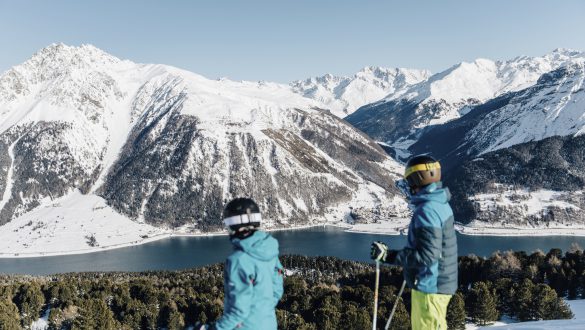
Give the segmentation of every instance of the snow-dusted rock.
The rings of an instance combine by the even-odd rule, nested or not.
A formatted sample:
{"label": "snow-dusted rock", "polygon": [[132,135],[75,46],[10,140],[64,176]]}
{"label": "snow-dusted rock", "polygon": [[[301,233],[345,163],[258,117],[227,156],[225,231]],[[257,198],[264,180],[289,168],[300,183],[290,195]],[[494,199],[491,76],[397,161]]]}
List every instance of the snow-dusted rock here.
{"label": "snow-dusted rock", "polygon": [[321,102],[325,108],[329,109],[338,117],[342,118],[352,113],[359,108],[363,106],[380,100],[390,95],[398,95],[406,90],[411,86],[427,79],[430,77],[430,72],[426,70],[406,69],[399,68],[393,69],[377,67],[366,67],[351,77],[346,77],[336,76],[329,74],[319,77],[310,78],[302,81],[295,81],[290,84],[294,91],[304,96]]}

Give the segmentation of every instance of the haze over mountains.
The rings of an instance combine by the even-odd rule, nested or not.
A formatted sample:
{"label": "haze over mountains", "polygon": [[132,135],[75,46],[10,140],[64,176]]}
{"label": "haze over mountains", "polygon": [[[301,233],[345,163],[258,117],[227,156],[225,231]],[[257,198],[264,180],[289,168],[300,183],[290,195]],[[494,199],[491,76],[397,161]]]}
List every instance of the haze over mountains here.
{"label": "haze over mountains", "polygon": [[[295,226],[356,218],[372,221],[408,215],[407,204],[396,185],[403,171],[400,162],[413,153],[431,152],[444,163],[447,184],[453,187],[458,221],[483,226],[585,226],[582,210],[585,172],[581,133],[585,116],[583,88],[585,54],[561,48],[541,57],[520,57],[506,61],[479,60],[459,64],[434,75],[425,70],[367,67],[349,78],[329,75],[286,84],[213,80],[171,66],[135,63],[119,59],[90,45],[77,47],[55,44],[40,51],[29,60],[0,75],[0,225],[0,248],[4,251],[60,251],[86,248],[92,236],[99,246],[126,244],[173,232],[207,232],[221,229],[220,213],[225,200],[246,194],[258,200],[270,226]],[[380,141],[395,160],[373,140]]]}

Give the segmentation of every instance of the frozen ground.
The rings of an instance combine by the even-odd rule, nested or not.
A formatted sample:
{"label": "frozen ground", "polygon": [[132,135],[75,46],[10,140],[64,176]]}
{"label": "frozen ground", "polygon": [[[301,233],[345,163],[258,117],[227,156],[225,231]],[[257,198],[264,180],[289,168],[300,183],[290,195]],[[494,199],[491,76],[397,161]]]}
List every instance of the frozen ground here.
{"label": "frozen ground", "polygon": [[536,215],[551,207],[580,211],[579,207],[564,200],[571,196],[582,196],[583,191],[569,192],[562,192],[542,189],[535,191],[530,191],[523,189],[512,189],[508,187],[505,191],[501,192],[484,194],[478,194],[468,199],[477,203],[480,211],[486,211],[495,210],[499,208],[512,208],[521,212],[523,216]]}
{"label": "frozen ground", "polygon": [[119,214],[109,207],[102,198],[94,195],[83,195],[76,191],[64,197],[52,201],[48,199],[43,200],[43,205],[4,225],[0,233],[0,257],[20,257],[85,253],[149,242],[169,235],[170,231],[158,228],[142,223],[135,222]]}
{"label": "frozen ground", "polygon": [[361,223],[348,226],[346,231],[351,232],[359,233],[397,235],[403,233],[407,233],[408,226],[411,219],[405,218],[394,218],[380,221],[375,223],[363,224]]}
{"label": "frozen ground", "polygon": [[50,312],[50,308],[48,308],[45,312],[42,317],[33,322],[30,328],[32,330],[45,330],[49,328],[49,324],[48,320]]}
{"label": "frozen ground", "polygon": [[[557,226],[545,227],[496,227],[498,226],[488,227],[483,223],[479,227],[474,227],[474,222],[469,225],[456,225],[455,228],[459,233],[467,235],[506,236],[585,236],[585,228],[577,226],[571,226],[559,224]],[[406,234],[410,220],[409,218],[395,218],[380,221],[376,223],[368,223],[351,225],[347,224],[343,226],[349,232],[354,232],[391,235],[394,234]]]}
{"label": "frozen ground", "polygon": [[[507,329],[514,330],[518,329],[527,330],[543,330],[556,329],[579,330],[585,329],[585,300],[572,300],[568,302],[575,316],[570,320],[535,321],[529,322],[520,322],[508,324],[502,322],[498,322],[492,326],[479,328],[482,329],[500,329],[504,330]],[[465,328],[469,330],[478,328],[473,325],[469,325]]]}
{"label": "frozen ground", "polygon": [[467,235],[513,236],[585,236],[585,229],[581,226],[575,226],[559,224],[548,227],[543,226],[541,227],[512,227],[508,226],[504,227],[486,225],[485,223],[476,226],[476,223],[473,222],[468,225],[463,226],[461,225],[456,225],[456,229],[459,233]]}

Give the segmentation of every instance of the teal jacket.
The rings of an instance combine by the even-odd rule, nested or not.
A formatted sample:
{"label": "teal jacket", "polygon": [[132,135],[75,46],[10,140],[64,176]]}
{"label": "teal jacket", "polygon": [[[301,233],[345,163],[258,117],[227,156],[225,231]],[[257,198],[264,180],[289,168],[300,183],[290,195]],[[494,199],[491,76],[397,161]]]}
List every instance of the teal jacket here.
{"label": "teal jacket", "polygon": [[454,294],[457,288],[458,265],[457,260],[457,241],[454,226],[454,219],[452,210],[449,204],[450,196],[449,190],[439,182],[429,185],[411,197],[411,203],[414,207],[413,217],[409,226],[407,246],[403,250],[390,252],[395,256],[395,263],[402,266],[405,279],[409,287],[427,293]]}
{"label": "teal jacket", "polygon": [[257,231],[246,239],[232,239],[235,251],[227,258],[224,275],[224,311],[222,317],[214,324],[218,330],[230,330],[234,329],[243,330],[277,330],[277,322],[275,312],[275,308],[283,293],[283,268],[278,258],[279,252],[278,241],[270,235],[262,231]]}

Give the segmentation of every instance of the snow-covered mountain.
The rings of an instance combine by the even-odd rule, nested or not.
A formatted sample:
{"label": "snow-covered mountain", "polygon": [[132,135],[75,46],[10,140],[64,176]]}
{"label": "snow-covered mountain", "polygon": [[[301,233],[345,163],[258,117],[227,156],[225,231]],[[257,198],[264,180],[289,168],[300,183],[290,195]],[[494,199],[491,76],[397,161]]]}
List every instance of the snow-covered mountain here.
{"label": "snow-covered mountain", "polygon": [[522,90],[535,84],[543,74],[572,63],[582,63],[585,53],[563,49],[559,49],[541,57],[519,57],[505,61],[495,61],[484,59],[478,59],[471,63],[463,62],[432,76],[427,80],[413,86],[406,91],[397,95],[391,95],[380,101],[363,107],[346,118],[350,123],[376,139],[399,148],[405,148],[416,141],[422,129],[431,125],[440,125],[458,118],[467,113],[476,106],[506,93]]}
{"label": "snow-covered mountain", "polygon": [[513,226],[526,227],[564,228],[574,226],[585,227],[585,219],[582,211],[585,207],[585,159],[583,155],[585,144],[585,59],[581,58],[542,75],[535,85],[520,91],[507,93],[472,109],[468,114],[445,124],[429,127],[421,132],[419,138],[407,151],[414,154],[430,152],[441,159],[448,174],[447,180],[453,191],[454,203],[460,222],[474,221],[475,228],[490,227],[495,230]]}
{"label": "snow-covered mountain", "polygon": [[[393,186],[400,168],[372,140],[329,112],[319,109],[320,103],[292,92],[290,86],[263,82],[236,82],[228,80],[213,80],[169,66],[138,64],[116,58],[92,46],[71,47],[61,44],[54,44],[40,51],[29,60],[0,76],[0,222],[0,239],[3,251],[46,251],[60,248],[60,232],[68,231],[68,223],[82,232],[72,246],[83,246],[92,234],[102,246],[112,241],[122,245],[124,234],[136,240],[135,223],[142,224],[146,236],[188,227],[195,231],[215,230],[221,227],[220,214],[224,202],[236,196],[249,195],[258,201],[270,225],[297,225],[344,218],[352,208],[377,218],[404,213],[407,205]],[[87,224],[69,219],[75,216],[73,199],[90,213]],[[97,230],[110,221],[116,221],[116,232],[104,236]],[[28,239],[33,232],[44,238],[42,246]],[[113,212],[121,215],[109,219]]]}
{"label": "snow-covered mountain", "polygon": [[392,69],[379,67],[366,67],[350,77],[336,76],[329,74],[319,77],[315,77],[300,81],[295,81],[290,84],[294,92],[322,103],[324,107],[330,110],[338,117],[342,118],[352,113],[357,109],[363,106],[380,100],[391,95],[396,97],[413,85],[426,80],[431,76],[430,72],[426,70],[407,69],[399,68]]}
{"label": "snow-covered mountain", "polygon": [[[518,144],[541,140],[554,136],[577,136],[585,133],[585,57],[577,58],[572,62],[553,71],[543,74],[533,86],[520,91],[508,93],[471,109],[470,113],[446,124],[433,126],[421,132],[417,141],[411,145],[409,151],[413,153],[433,152],[449,162],[455,163],[466,157],[474,157],[484,153],[510,147]],[[446,136],[449,136],[449,144],[443,143]]]}

